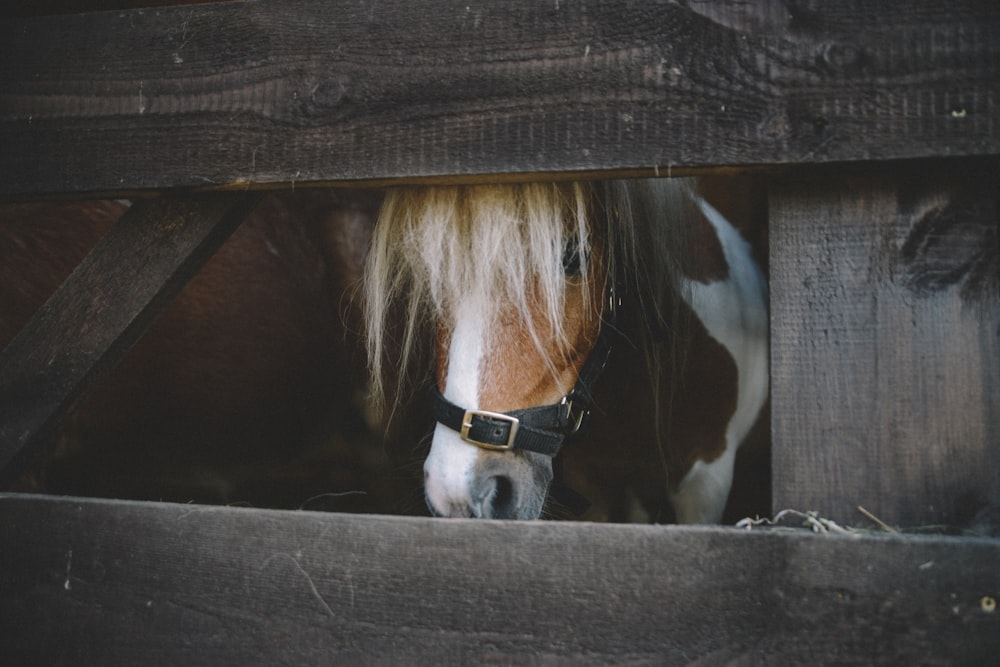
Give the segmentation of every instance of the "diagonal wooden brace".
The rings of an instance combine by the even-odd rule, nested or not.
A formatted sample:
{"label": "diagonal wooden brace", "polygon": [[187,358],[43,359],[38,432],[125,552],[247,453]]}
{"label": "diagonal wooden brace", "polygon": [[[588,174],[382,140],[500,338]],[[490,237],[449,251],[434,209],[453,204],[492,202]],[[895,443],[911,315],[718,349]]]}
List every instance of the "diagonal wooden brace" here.
{"label": "diagonal wooden brace", "polygon": [[229,192],[175,195],[137,202],[105,236],[0,355],[0,489],[8,486],[42,450],[72,405],[132,347],[153,320],[230,235],[259,200],[259,194]]}

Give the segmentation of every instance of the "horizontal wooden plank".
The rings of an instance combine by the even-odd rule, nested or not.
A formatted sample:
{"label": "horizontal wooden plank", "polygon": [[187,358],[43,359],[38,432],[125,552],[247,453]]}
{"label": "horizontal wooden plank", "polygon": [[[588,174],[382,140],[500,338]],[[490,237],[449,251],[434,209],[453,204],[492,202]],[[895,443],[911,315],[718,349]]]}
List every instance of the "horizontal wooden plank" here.
{"label": "horizontal wooden plank", "polygon": [[101,11],[118,11],[126,9],[146,8],[207,3],[212,0],[7,0],[0,9],[0,17],[21,17]]}
{"label": "horizontal wooden plank", "polygon": [[314,0],[289,3],[252,1],[220,4],[0,21],[0,195],[159,189],[173,186],[218,187],[331,180],[416,179],[521,173],[637,170],[665,172],[711,166],[803,163],[1000,153],[1000,4],[977,1],[854,0],[850,2],[635,2],[624,0],[542,3],[532,0],[501,3],[461,0],[372,3]]}
{"label": "horizontal wooden plank", "polygon": [[818,536],[805,532],[744,533],[733,529],[421,519],[7,495],[0,496],[0,652],[16,664],[401,664],[529,663],[534,664],[686,664],[694,662],[753,664],[988,664],[1000,651],[1000,613],[993,602],[1000,596],[1000,541],[982,539]]}
{"label": "horizontal wooden plank", "polygon": [[0,489],[14,480],[76,399],[126,352],[169,301],[236,228],[260,197],[237,193],[204,193],[181,199],[168,197],[137,203],[104,235],[95,247],[10,344],[0,352]]}

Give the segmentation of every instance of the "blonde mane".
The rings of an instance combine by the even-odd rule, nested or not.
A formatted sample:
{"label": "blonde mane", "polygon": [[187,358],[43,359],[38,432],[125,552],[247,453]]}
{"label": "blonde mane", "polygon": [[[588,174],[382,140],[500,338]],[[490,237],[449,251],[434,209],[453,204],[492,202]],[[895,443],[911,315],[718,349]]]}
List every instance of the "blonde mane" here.
{"label": "blonde mane", "polygon": [[[426,346],[434,340],[433,324],[447,319],[460,303],[501,304],[514,307],[541,350],[544,341],[538,337],[532,310],[540,307],[561,350],[567,343],[560,325],[566,285],[562,262],[567,243],[572,241],[584,249],[589,245],[591,188],[585,184],[534,183],[530,184],[452,186],[392,189],[387,193],[373,237],[365,275],[366,331],[374,399],[379,404],[396,403],[415,366],[425,371],[431,352]],[[485,331],[491,331],[501,308],[484,308]],[[581,290],[588,295],[587,252],[581,252]]]}

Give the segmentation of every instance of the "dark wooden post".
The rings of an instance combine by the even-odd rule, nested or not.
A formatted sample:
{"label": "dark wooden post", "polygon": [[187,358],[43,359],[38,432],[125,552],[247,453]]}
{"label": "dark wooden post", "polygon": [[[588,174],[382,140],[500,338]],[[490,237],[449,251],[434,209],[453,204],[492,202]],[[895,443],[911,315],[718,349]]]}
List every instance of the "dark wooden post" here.
{"label": "dark wooden post", "polygon": [[997,181],[975,163],[964,163],[956,174],[946,162],[897,170],[850,169],[777,186],[771,194],[771,259],[774,506],[818,511],[837,520],[856,524],[864,521],[855,508],[860,504],[887,522],[906,525],[959,524],[1000,493],[1000,251],[997,233]]}

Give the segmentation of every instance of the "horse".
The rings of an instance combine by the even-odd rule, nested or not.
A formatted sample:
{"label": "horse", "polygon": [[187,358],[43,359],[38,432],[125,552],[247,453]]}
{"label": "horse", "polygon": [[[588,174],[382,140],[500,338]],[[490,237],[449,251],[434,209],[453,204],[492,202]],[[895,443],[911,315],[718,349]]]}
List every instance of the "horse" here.
{"label": "horse", "polygon": [[[381,192],[303,190],[269,195],[111,373],[73,408],[48,457],[19,481],[16,489],[84,495],[290,507],[328,491],[367,492],[325,504],[328,509],[415,513],[409,476],[379,448],[372,432],[383,428],[365,409],[363,329],[383,368],[409,369],[415,385],[424,382],[421,363],[455,405],[472,387],[462,368],[471,364],[457,352],[478,345],[473,334],[498,314],[505,331],[494,336],[495,359],[481,376],[499,379],[478,407],[506,410],[556,399],[577,433],[564,455],[490,451],[482,464],[496,467],[496,492],[480,515],[532,517],[534,511],[512,511],[502,496],[525,490],[504,468],[510,460],[528,476],[537,462],[536,501],[553,518],[573,499],[565,487],[585,492],[592,508],[581,517],[596,520],[646,520],[668,516],[662,489],[675,489],[693,461],[722,467],[740,433],[719,430],[728,409],[710,399],[733,403],[731,384],[736,357],[709,335],[676,286],[707,287],[723,280],[730,270],[705,207],[682,188],[665,187],[673,202],[658,201],[648,183],[532,185],[464,192],[490,209],[523,189],[550,208],[533,204],[535,240],[492,228],[493,251],[475,252],[482,279],[488,267],[525,265],[489,294],[518,294],[518,285],[531,284],[531,299],[564,292],[541,317],[518,308],[538,301],[488,298],[480,321],[448,322],[444,302],[409,291],[407,271],[382,275],[401,282],[391,289],[378,286],[374,266],[393,266],[401,212],[408,210],[417,188],[392,193],[376,227]],[[20,203],[0,206],[0,344],[5,344],[129,205],[125,201]],[[441,508],[442,482],[430,464],[448,458],[441,447],[427,462],[427,479],[412,482],[425,513],[462,514],[471,508]],[[748,196],[728,178],[717,181],[711,198],[730,219],[744,209]],[[397,406],[407,436],[429,426],[427,397],[405,406],[397,392]],[[473,285],[455,261],[436,263],[441,283]],[[370,312],[374,294],[390,294],[381,313],[363,313],[355,295],[363,290]],[[523,250],[544,242],[554,221],[560,221],[546,255]],[[478,438],[486,416],[476,413],[465,437]],[[721,464],[703,454],[727,438]],[[560,268],[541,283],[534,264]],[[422,234],[454,234],[451,229],[420,224]],[[646,213],[677,209],[654,226]],[[500,397],[500,388],[534,386],[534,396],[512,390]],[[474,313],[478,307],[468,292],[457,303]],[[449,224],[481,226],[478,214]],[[376,379],[371,393],[384,396],[389,385]],[[666,223],[682,219],[697,222],[675,229]],[[559,375],[559,393],[544,385]],[[686,246],[697,262],[681,263]],[[531,419],[523,419],[522,435],[531,432]],[[420,239],[409,240],[419,248],[434,247]],[[432,190],[417,199],[438,201]]]}
{"label": "horse", "polygon": [[[44,458],[15,483],[16,490],[107,497],[297,507],[312,496],[331,491],[365,491],[366,481],[354,472],[368,469],[367,428],[358,417],[357,396],[362,390],[365,363],[354,332],[361,329],[361,316],[352,297],[359,287],[362,267],[378,204],[378,194],[354,191],[306,190],[269,194],[151,326],[115,368],[73,407]],[[0,206],[0,345],[6,345],[97,241],[130,206],[123,200],[11,203]],[[332,507],[356,506],[350,497]],[[360,509],[380,509],[365,502]]]}
{"label": "horse", "polygon": [[582,491],[591,505],[584,518],[674,520],[681,523],[718,523],[732,483],[736,451],[754,430],[768,399],[767,284],[751,245],[702,193],[721,188],[688,180],[659,178],[604,182],[557,182],[397,187],[386,192],[364,271],[364,307],[372,396],[390,418],[426,388],[430,397],[423,402],[435,422],[423,467],[425,504],[434,516],[532,520],[562,514],[574,496],[558,491]]}

